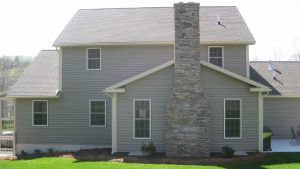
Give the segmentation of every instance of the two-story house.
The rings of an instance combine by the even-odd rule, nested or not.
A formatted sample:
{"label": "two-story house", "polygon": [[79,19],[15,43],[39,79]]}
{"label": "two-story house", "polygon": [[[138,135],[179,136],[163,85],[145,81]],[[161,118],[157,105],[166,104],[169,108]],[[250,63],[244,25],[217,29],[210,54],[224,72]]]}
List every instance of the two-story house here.
{"label": "two-story house", "polygon": [[141,144],[151,142],[155,144],[158,152],[165,152],[167,156],[207,156],[212,152],[220,152],[223,146],[229,145],[239,152],[249,152],[262,151],[263,109],[263,94],[269,91],[268,87],[249,79],[249,46],[254,44],[255,40],[236,7],[230,6],[201,6],[197,3],[178,3],[171,7],[121,8],[97,9],[82,9],[77,12],[53,44],[58,49],[54,51],[42,50],[6,96],[14,98],[16,103],[15,118],[16,150],[18,154],[22,151],[31,152],[37,147],[43,151],[51,147],[57,150],[75,150],[93,148],[112,148],[112,153],[125,152],[132,154],[140,154]]}

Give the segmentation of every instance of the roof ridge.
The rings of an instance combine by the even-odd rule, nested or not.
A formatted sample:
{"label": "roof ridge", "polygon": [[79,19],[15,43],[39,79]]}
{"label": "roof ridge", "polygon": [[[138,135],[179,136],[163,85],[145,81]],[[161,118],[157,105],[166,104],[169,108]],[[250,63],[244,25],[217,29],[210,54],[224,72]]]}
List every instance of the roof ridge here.
{"label": "roof ridge", "polygon": [[[146,7],[147,6],[144,6],[140,7],[119,7],[115,8],[111,7],[105,8],[82,8],[78,10],[99,10],[114,9],[134,9],[149,8],[173,8],[173,6],[160,6],[156,7],[154,6],[150,7],[152,6]],[[231,6],[233,5],[225,6],[219,6],[214,5],[210,6],[200,6],[200,8],[203,7],[207,8],[210,7],[238,7],[236,6]]]}

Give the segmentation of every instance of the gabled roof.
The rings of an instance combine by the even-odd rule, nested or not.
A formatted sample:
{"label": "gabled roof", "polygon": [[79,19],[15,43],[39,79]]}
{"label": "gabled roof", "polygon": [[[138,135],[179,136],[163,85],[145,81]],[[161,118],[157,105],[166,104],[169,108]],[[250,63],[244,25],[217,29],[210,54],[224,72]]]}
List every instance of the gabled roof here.
{"label": "gabled roof", "polygon": [[[88,45],[130,44],[173,44],[174,38],[174,7],[145,7],[143,8],[115,8],[93,9],[82,9],[77,12],[55,41],[53,45],[58,46]],[[242,17],[237,8],[233,6],[200,6],[200,40],[202,44],[254,44],[255,40]],[[218,18],[220,19],[221,25],[217,24]]]}
{"label": "gabled roof", "polygon": [[291,97],[300,97],[300,62],[294,61],[272,61],[273,67],[277,70],[276,75],[276,79],[273,78],[273,72],[267,68],[270,66],[268,61],[253,61],[255,62],[250,62],[251,67],[250,68],[250,75],[251,79],[270,87],[273,90],[268,94],[272,96]]}
{"label": "gabled roof", "polygon": [[[165,63],[161,65],[151,69],[132,77],[120,82],[106,88],[107,89],[102,90],[106,93],[121,92],[125,92],[125,89],[121,88],[135,81],[143,78],[152,74],[175,64],[175,60],[171,60],[171,61]],[[253,90],[254,92],[257,91],[261,91],[265,92],[270,91],[270,88],[262,84],[256,82],[247,78],[227,70],[223,68],[217,66],[213,64],[204,61],[200,61],[201,65],[205,66],[214,70],[220,73],[224,74],[233,78],[236,79],[260,89],[261,90]]]}
{"label": "gabled roof", "polygon": [[42,50],[36,57],[33,62],[32,62],[13,86],[7,93],[7,97],[16,97],[20,98],[33,97],[57,97],[56,94],[58,88],[58,59],[59,55],[57,50]]}

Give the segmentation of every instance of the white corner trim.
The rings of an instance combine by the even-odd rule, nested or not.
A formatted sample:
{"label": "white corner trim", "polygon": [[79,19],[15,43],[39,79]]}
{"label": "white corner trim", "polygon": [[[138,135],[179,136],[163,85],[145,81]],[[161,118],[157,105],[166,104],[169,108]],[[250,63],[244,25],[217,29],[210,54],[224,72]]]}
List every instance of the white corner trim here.
{"label": "white corner trim", "polygon": [[[48,127],[49,123],[49,118],[48,111],[49,113],[48,106],[49,108],[48,101],[49,100],[32,100],[32,126],[35,127]],[[47,113],[46,111],[47,119],[47,124],[45,125],[35,125],[34,122],[34,112],[35,114],[34,109],[34,102],[36,102],[39,101],[46,102],[47,104]]]}
{"label": "white corner trim", "polygon": [[247,78],[232,72],[220,67],[210,63],[204,61],[200,61],[202,65],[203,65],[210,68],[227,75],[237,79],[244,82],[252,85],[257,87],[267,89],[265,90],[270,91],[270,88],[266,86],[256,82]]}
{"label": "white corner trim", "polygon": [[58,73],[59,81],[59,90],[62,91],[62,85],[63,87],[62,82],[63,84],[62,79],[63,81],[62,74],[62,59],[63,53],[62,55],[63,49],[61,46],[59,49],[59,75]]}
{"label": "white corner trim", "polygon": [[[152,121],[151,123],[152,117],[152,111],[151,107],[152,107],[151,103],[151,99],[133,99],[133,139],[138,140],[148,140],[152,138],[152,124],[151,126]],[[135,102],[137,101],[149,101],[149,131],[150,129],[149,133],[149,137],[147,138],[141,138],[135,137]]]}
{"label": "white corner trim", "polygon": [[110,92],[114,90],[115,89],[119,88],[132,82],[145,77],[151,74],[168,67],[174,64],[175,64],[175,60],[170,60],[172,61],[169,61],[161,65],[154,68],[148,70],[144,72],[132,77],[120,82],[113,85],[103,90],[105,92]]}
{"label": "white corner trim", "polygon": [[[90,99],[89,102],[89,127],[106,127],[106,122],[107,124],[106,118],[107,120],[106,105],[106,100],[104,99]],[[104,102],[105,110],[104,114],[105,116],[105,122],[104,120],[105,124],[103,125],[91,125],[91,102],[93,101],[103,101]]]}
{"label": "white corner trim", "polygon": [[257,127],[259,127],[258,132],[259,137],[257,138],[259,139],[258,142],[258,148],[259,152],[263,152],[263,113],[264,115],[263,110],[263,97],[262,92],[259,92],[258,95],[258,113],[259,111],[258,119],[259,117],[258,122],[259,126]]}
{"label": "white corner trim", "polygon": [[[211,59],[210,54],[210,49],[213,48],[221,48],[222,50],[222,58],[221,56],[222,60],[222,68],[224,68],[224,61],[225,63],[224,54],[224,46],[208,46],[208,61],[210,64],[210,57]],[[217,58],[216,56],[215,58]]]}
{"label": "white corner trim", "polygon": [[[102,58],[101,54],[102,54],[101,48],[86,48],[86,70],[92,70],[90,71],[97,70],[101,70],[102,64]],[[89,58],[88,57],[88,50],[90,49],[99,49],[100,51],[100,55],[99,62],[100,60],[100,65],[99,69],[89,69],[88,66],[88,62]]]}
{"label": "white corner trim", "polygon": [[249,45],[246,45],[246,77],[250,79],[250,70],[249,55]]}
{"label": "white corner trim", "polygon": [[[224,107],[224,115],[223,119],[224,117],[224,123],[223,121],[224,125],[223,131],[224,133],[224,139],[229,140],[234,139],[232,140],[237,139],[242,139],[242,128],[243,130],[242,121],[242,99],[240,98],[225,98],[224,101],[223,105]],[[240,119],[239,117],[240,121],[240,137],[226,137],[225,132],[225,128],[226,124],[225,126],[226,116],[226,101],[228,101],[229,100],[238,100],[240,103]]]}
{"label": "white corner trim", "polygon": [[117,93],[113,93],[112,100],[112,154],[116,153],[117,151]]}

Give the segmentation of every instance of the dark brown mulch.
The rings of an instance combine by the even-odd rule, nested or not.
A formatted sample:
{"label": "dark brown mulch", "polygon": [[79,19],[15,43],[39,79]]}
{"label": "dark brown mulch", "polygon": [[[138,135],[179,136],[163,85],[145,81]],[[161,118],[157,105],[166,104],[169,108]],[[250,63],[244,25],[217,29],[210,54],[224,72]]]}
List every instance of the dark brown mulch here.
{"label": "dark brown mulch", "polygon": [[94,149],[92,150],[81,150],[77,152],[62,152],[46,153],[18,156],[18,159],[31,159],[45,157],[56,157],[69,158],[74,159],[80,161],[105,161],[116,162],[139,163],[163,164],[222,164],[232,162],[243,161],[247,160],[248,161],[265,158],[268,155],[264,153],[252,153],[246,156],[237,156],[233,158],[224,158],[219,154],[213,154],[208,158],[192,158],[188,157],[182,158],[174,158],[166,157],[163,153],[158,153],[153,156],[149,157],[139,156],[128,156],[128,153],[119,153],[111,156],[111,149]]}

